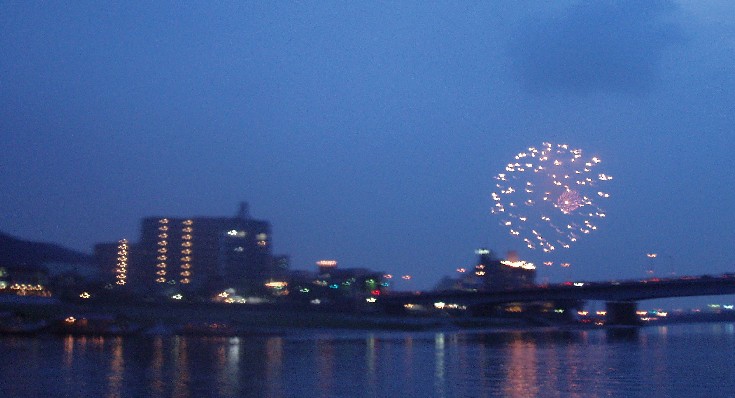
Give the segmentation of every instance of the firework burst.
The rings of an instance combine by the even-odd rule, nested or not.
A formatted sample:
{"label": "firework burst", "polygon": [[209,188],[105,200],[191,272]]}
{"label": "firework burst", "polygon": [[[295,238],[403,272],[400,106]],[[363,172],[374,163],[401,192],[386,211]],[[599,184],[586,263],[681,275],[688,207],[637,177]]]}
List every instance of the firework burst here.
{"label": "firework burst", "polygon": [[596,230],[599,221],[607,216],[597,203],[605,201],[611,195],[600,188],[613,178],[600,170],[601,160],[597,157],[584,159],[582,149],[571,149],[567,144],[554,144],[545,142],[539,147],[530,147],[527,151],[517,154],[512,162],[507,164],[505,171],[495,176],[497,190],[492,193],[493,206],[491,212],[500,218],[501,225],[505,226],[511,235],[522,240],[529,249],[542,251],[548,253],[560,248],[568,248],[583,236]]}

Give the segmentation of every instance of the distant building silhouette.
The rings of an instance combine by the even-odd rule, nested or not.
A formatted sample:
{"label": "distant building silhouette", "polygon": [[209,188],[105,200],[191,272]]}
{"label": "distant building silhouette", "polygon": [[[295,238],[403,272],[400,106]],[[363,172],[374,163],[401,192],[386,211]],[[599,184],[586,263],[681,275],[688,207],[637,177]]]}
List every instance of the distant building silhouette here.
{"label": "distant building silhouette", "polygon": [[481,248],[476,251],[478,255],[478,262],[475,266],[475,276],[479,280],[478,289],[484,291],[494,291],[530,287],[535,284],[536,268],[533,264],[522,261],[518,259],[517,253],[513,252],[509,252],[506,260],[500,260],[488,249]]}
{"label": "distant building silhouette", "polygon": [[313,304],[338,303],[338,302],[354,304],[356,303],[363,304],[386,292],[388,284],[384,279],[385,273],[365,268],[337,268],[337,260],[321,260],[316,262],[317,272],[305,271],[290,271],[289,285],[291,289],[291,296],[294,301],[309,302]]}
{"label": "distant building silhouette", "polygon": [[445,277],[438,282],[433,290],[440,291],[496,291],[535,286],[536,268],[533,264],[519,260],[517,253],[513,251],[509,252],[505,260],[501,260],[491,251],[481,247],[474,252],[478,255],[478,260],[473,269],[459,268],[461,276],[457,278]]}

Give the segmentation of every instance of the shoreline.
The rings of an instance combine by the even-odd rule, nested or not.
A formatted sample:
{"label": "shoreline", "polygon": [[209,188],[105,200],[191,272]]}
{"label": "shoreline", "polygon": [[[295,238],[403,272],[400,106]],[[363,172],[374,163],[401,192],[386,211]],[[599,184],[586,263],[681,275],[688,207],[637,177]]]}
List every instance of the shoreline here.
{"label": "shoreline", "polygon": [[[38,332],[78,334],[131,334],[135,333],[227,336],[286,335],[296,332],[315,331],[453,332],[457,331],[466,332],[478,331],[487,332],[556,330],[567,331],[629,329],[677,324],[712,322],[735,322],[734,314],[711,314],[676,316],[630,326],[598,325],[573,321],[540,323],[529,317],[459,317],[428,315],[393,315],[371,312],[332,311],[323,309],[289,305],[279,306],[240,305],[207,303],[194,304],[148,303],[73,303],[50,300],[46,302],[0,303],[0,334],[24,333],[26,326],[29,333],[33,333],[33,327],[44,325]],[[85,321],[86,329],[78,323],[72,327],[70,319]]]}

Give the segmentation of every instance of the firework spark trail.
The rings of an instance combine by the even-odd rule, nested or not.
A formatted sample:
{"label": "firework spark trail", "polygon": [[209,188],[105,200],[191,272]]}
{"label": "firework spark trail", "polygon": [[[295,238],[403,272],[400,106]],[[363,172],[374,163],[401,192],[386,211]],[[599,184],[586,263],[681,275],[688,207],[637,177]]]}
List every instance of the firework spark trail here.
{"label": "firework spark trail", "polygon": [[522,239],[528,248],[532,250],[538,249],[548,253],[560,248],[568,248],[583,236],[596,230],[598,221],[606,216],[605,212],[598,206],[597,202],[606,200],[610,195],[599,187],[610,181],[613,177],[599,171],[601,160],[596,157],[585,160],[581,149],[571,149],[567,144],[555,144],[544,142],[539,148],[531,147],[515,156],[514,161],[506,165],[505,172],[495,175],[497,190],[491,194],[494,204],[490,213],[497,215],[512,236]]}

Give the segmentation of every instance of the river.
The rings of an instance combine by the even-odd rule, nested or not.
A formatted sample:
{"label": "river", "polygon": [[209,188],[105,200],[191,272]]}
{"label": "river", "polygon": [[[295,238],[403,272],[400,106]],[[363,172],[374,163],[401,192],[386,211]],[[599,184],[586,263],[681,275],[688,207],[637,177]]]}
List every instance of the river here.
{"label": "river", "polygon": [[539,330],[469,332],[465,331],[412,333],[400,332],[319,331],[294,333],[281,336],[226,337],[154,336],[115,337],[95,337],[46,335],[29,337],[0,336],[0,397],[164,397],[187,398],[212,397],[657,397],[735,397],[735,325],[731,323],[713,323],[612,330]]}

